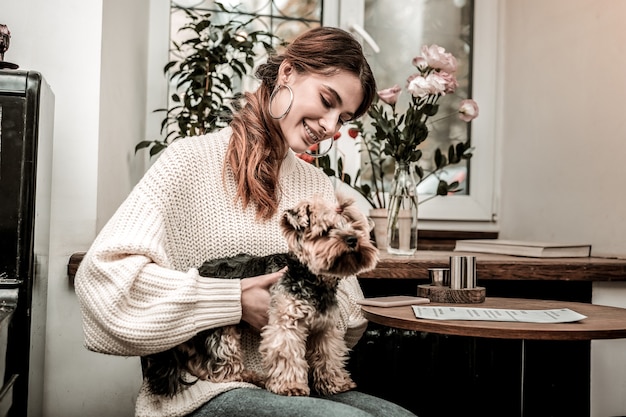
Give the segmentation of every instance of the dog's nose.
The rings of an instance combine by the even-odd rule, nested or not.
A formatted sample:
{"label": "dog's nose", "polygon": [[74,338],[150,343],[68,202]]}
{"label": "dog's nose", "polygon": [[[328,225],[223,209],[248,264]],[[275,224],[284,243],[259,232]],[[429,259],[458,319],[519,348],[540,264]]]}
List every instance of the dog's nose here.
{"label": "dog's nose", "polygon": [[348,236],[344,239],[347,245],[352,248],[356,247],[356,246],[358,239],[354,236]]}

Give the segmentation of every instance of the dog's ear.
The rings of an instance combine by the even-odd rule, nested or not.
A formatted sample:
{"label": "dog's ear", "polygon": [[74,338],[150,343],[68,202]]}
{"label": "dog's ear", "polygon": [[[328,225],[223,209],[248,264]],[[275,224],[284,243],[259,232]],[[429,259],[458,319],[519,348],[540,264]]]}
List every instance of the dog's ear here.
{"label": "dog's ear", "polygon": [[337,212],[341,214],[345,212],[347,208],[348,209],[351,209],[356,207],[354,204],[354,200],[347,200],[345,201],[340,201],[339,204],[337,211]]}
{"label": "dog's ear", "polygon": [[308,203],[298,205],[296,208],[286,210],[283,215],[281,220],[281,224],[283,228],[287,230],[291,229],[295,231],[300,231],[304,229],[309,226],[310,216],[310,207]]}
{"label": "dog's ear", "polygon": [[341,193],[336,193],[336,198],[338,202],[339,206],[339,207],[342,211],[344,208],[354,204],[355,202],[354,198],[350,197],[347,196]]}
{"label": "dog's ear", "polygon": [[337,192],[336,196],[338,204],[336,211],[341,215],[354,221],[354,217],[351,213],[357,212],[359,211],[355,203],[354,198],[348,197],[342,194],[338,193]]}
{"label": "dog's ear", "polygon": [[347,199],[339,200],[340,205],[337,210],[344,218],[356,224],[361,224],[361,227],[365,230],[370,230],[373,228],[368,220],[367,216],[360,210],[356,204],[354,199],[350,198]]}

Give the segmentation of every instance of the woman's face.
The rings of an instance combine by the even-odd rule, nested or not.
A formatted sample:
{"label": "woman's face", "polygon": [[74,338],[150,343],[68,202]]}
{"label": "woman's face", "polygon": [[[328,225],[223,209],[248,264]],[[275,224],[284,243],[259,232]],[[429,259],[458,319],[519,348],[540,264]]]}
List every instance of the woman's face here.
{"label": "woman's face", "polygon": [[[315,74],[299,74],[288,64],[281,69],[279,83],[289,85],[293,91],[293,103],[291,109],[283,119],[277,120],[280,128],[289,146],[294,152],[299,153],[306,151],[310,146],[326,139],[332,138],[344,123],[352,119],[363,99],[362,88],[358,77],[350,73],[342,71],[330,76],[326,76]],[[290,94],[287,88],[282,87],[271,104],[271,114],[280,115],[287,109],[290,99]]]}

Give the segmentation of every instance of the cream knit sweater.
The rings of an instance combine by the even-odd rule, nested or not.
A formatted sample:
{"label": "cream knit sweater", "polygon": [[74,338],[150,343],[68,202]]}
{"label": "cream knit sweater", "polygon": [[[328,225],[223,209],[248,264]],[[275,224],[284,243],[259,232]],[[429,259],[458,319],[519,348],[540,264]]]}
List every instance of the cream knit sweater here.
{"label": "cream knit sweater", "polygon": [[[303,199],[317,193],[332,201],[335,197],[331,183],[322,171],[300,160],[290,151],[281,166],[280,179],[281,198],[278,213],[270,222],[256,222],[253,206],[244,210],[239,202],[234,203],[235,185],[231,172],[223,182],[222,171],[226,150],[232,131],[228,128],[214,134],[177,141],[161,155],[99,234],[81,264],[76,276],[76,291],[81,307],[86,347],[97,352],[127,356],[145,355],[165,350],[184,342],[202,330],[239,323],[241,318],[240,281],[200,277],[196,268],[207,259],[234,255],[241,252],[262,255],[286,251],[287,247],[279,229],[277,216]],[[143,384],[136,405],[136,416],[181,416],[189,413],[220,393],[234,388],[252,385],[244,383],[216,383],[200,381],[172,399],[151,395]],[[346,341],[350,347],[355,345],[367,325],[356,302],[363,296],[356,277],[341,281],[339,289],[341,320],[338,326],[346,331]],[[259,370],[258,335],[249,332],[242,335],[247,367]]]}

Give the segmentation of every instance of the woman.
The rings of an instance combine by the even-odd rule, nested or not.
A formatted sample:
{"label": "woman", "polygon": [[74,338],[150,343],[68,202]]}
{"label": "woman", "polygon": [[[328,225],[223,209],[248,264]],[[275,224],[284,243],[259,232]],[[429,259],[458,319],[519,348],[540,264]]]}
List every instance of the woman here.
{"label": "woman", "polygon": [[[364,114],[375,95],[375,81],[358,43],[345,30],[316,27],[293,41],[283,54],[273,57],[256,72],[262,83],[255,92],[247,95],[245,104],[235,115],[230,127],[216,133],[177,141],[162,154],[103,229],[84,258],[76,277],[76,289],[82,309],[86,346],[93,351],[119,355],[146,355],[166,350],[184,342],[202,330],[245,322],[258,331],[243,332],[242,339],[248,369],[260,370],[259,331],[267,322],[270,286],[280,277],[279,273],[238,280],[228,280],[200,277],[196,268],[205,260],[244,252],[261,255],[286,251],[286,244],[279,229],[278,216],[304,198],[317,194],[334,201],[333,187],[322,171],[298,159],[295,155],[334,135],[343,124]],[[214,383],[209,381],[198,381],[173,397],[151,395],[144,382],[136,404],[136,416],[377,416],[384,417],[413,415],[394,404],[356,392],[348,392],[325,398],[280,396],[243,382]],[[345,330],[345,341],[351,348],[358,341],[367,325],[356,302],[362,295],[356,277],[340,283],[341,329]]]}

